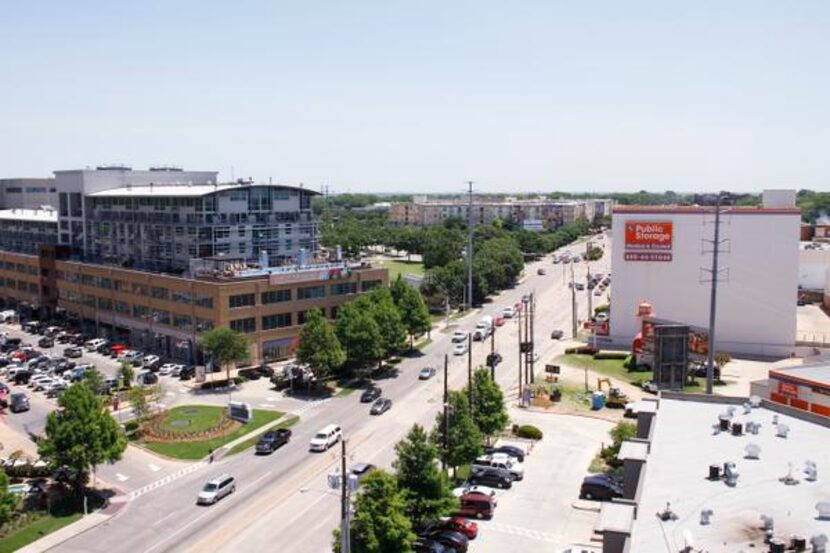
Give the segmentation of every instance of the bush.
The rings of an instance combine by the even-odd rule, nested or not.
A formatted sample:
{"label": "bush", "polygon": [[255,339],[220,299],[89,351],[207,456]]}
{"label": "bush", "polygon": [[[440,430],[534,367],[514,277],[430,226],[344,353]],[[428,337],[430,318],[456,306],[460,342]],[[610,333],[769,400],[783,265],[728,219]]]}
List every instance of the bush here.
{"label": "bush", "polygon": [[609,312],[610,310],[610,305],[606,303],[607,304],[601,304],[594,308],[594,314],[597,314],[603,312]]}
{"label": "bush", "polygon": [[538,428],[532,425],[523,425],[514,430],[517,437],[528,439],[535,440],[541,440],[543,437],[543,432]]}
{"label": "bush", "polygon": [[569,348],[565,349],[565,354],[574,354],[595,355],[600,350],[589,346],[581,346],[579,347]]}
{"label": "bush", "polygon": [[627,353],[619,351],[600,351],[593,355],[594,359],[601,360],[615,360],[613,359],[621,360],[626,359],[631,355]]}
{"label": "bush", "polygon": [[125,432],[129,434],[134,432],[138,429],[140,425],[139,421],[135,420],[131,420],[126,423],[125,424]]}
{"label": "bush", "polygon": [[623,362],[623,366],[626,370],[631,371],[636,368],[636,357],[632,354],[628,354]]}

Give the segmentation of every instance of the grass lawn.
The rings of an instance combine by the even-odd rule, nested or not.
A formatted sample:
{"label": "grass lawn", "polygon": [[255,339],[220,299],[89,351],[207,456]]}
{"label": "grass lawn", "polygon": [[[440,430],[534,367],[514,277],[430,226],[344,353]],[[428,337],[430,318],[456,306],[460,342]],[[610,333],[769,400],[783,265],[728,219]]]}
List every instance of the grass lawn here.
{"label": "grass lawn", "polygon": [[389,272],[389,280],[391,282],[397,279],[398,275],[405,276],[408,274],[413,274],[423,278],[424,274],[424,268],[422,263],[418,262],[408,262],[404,260],[378,260],[373,262],[373,264],[381,267],[387,268]]}
{"label": "grass lawn", "polygon": [[[258,435],[245,440],[232,447],[228,453],[228,455],[234,455],[254,446],[262,434],[258,434]],[[288,419],[268,429],[269,430],[280,428],[289,428],[295,425],[299,421],[299,417],[293,416]]]}
{"label": "grass lawn", "polygon": [[176,433],[186,433],[203,431],[214,427],[218,425],[226,408],[221,406],[193,405],[174,407],[165,414],[162,424],[166,430]]}
{"label": "grass lawn", "polygon": [[[575,368],[582,369],[587,368],[598,373],[614,377],[627,382],[633,382],[639,380],[646,380],[651,378],[651,372],[630,372],[623,367],[623,360],[619,359],[610,359],[596,360],[591,355],[577,354],[564,354],[555,359],[560,363]],[[597,384],[589,382],[590,387]]]}
{"label": "grass lawn", "polygon": [[[50,533],[54,532],[81,519],[83,515],[82,502],[65,501],[53,507],[52,513],[43,512],[41,516],[29,524],[3,537],[0,541],[0,553],[9,553],[18,550]],[[88,504],[90,511],[101,507],[101,501],[95,496],[91,496]]]}
{"label": "grass lawn", "polygon": [[[182,442],[160,442],[144,441],[141,445],[159,454],[173,458],[187,460],[197,460],[206,457],[211,449],[215,451],[230,442],[282,417],[283,413],[274,411],[254,410],[251,421],[234,431],[222,436],[207,440]],[[220,411],[223,407],[214,407]],[[186,406],[182,408],[191,408]]]}

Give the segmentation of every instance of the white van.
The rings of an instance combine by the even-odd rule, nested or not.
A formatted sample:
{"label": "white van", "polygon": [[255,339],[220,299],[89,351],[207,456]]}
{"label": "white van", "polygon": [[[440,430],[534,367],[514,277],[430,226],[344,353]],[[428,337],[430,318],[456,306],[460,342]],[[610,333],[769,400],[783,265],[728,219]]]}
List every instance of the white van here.
{"label": "white van", "polygon": [[325,451],[330,447],[338,442],[342,439],[342,431],[339,425],[331,424],[320,430],[311,440],[309,446],[309,451]]}
{"label": "white van", "polygon": [[89,352],[95,351],[102,345],[106,344],[107,340],[100,338],[90,340],[85,343],[85,347]]}

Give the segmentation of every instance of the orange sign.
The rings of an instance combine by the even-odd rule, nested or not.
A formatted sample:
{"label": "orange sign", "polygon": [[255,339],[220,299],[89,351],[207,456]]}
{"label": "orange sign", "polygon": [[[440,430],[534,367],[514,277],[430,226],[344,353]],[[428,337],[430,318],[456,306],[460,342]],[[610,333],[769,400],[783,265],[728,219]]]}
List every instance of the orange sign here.
{"label": "orange sign", "polygon": [[794,398],[798,398],[798,387],[796,384],[784,382],[779,382],[778,390],[780,394],[789,397]]}
{"label": "orange sign", "polygon": [[667,222],[653,221],[627,221],[625,224],[625,249],[629,250],[652,251],[656,250],[661,251],[668,251],[672,249],[673,231],[673,223],[669,221]]}

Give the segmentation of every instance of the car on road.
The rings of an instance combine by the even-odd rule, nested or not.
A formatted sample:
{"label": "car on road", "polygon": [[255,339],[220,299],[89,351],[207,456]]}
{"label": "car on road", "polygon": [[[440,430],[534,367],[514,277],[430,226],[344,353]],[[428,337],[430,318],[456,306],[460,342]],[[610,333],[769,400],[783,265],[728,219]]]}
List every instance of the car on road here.
{"label": "car on road", "polygon": [[83,353],[83,349],[78,346],[71,346],[63,349],[63,356],[69,358],[78,358],[82,357]]}
{"label": "car on road", "polygon": [[546,269],[542,267],[541,267],[537,269],[537,275],[546,275]]}
{"label": "car on road", "polygon": [[564,332],[559,329],[557,329],[552,331],[551,335],[551,339],[557,340],[561,340],[564,336]]}
{"label": "car on road", "polygon": [[371,385],[361,394],[360,399],[360,403],[368,403],[372,402],[381,397],[382,392],[382,388],[372,385]]}
{"label": "car on road", "polygon": [[575,283],[575,289],[579,291],[583,291],[585,289],[585,285],[583,283],[579,282],[577,283]]}
{"label": "car on road", "polygon": [[496,327],[500,327],[504,325],[505,323],[505,318],[502,316],[497,316],[495,317],[494,318],[494,324]]}
{"label": "car on road", "polygon": [[609,320],[609,316],[608,312],[601,312],[596,314],[594,318],[598,322],[606,322]]}
{"label": "car on road", "polygon": [[44,336],[38,340],[38,346],[42,348],[50,348],[54,346],[56,341],[52,338],[47,336]]}
{"label": "car on road", "polygon": [[377,468],[372,464],[359,462],[352,466],[351,473],[357,477],[358,482],[361,480],[371,472]]}
{"label": "car on road", "polygon": [[495,447],[489,447],[485,448],[485,454],[491,454],[489,455],[500,453],[506,454],[520,462],[524,462],[525,456],[526,454],[524,450],[516,446],[506,445]]}
{"label": "car on road", "polygon": [[598,288],[594,290],[594,296],[596,296],[598,297],[602,295],[603,291],[601,288]]}
{"label": "car on road", "polygon": [[339,425],[334,424],[330,424],[319,431],[311,440],[309,446],[309,451],[325,451],[330,447],[338,442],[342,439],[342,431]]}
{"label": "car on road", "polygon": [[204,505],[212,505],[229,494],[234,492],[236,488],[236,482],[233,476],[225,474],[207,482],[197,496],[197,504]]}
{"label": "car on road", "polygon": [[511,489],[513,482],[513,478],[509,471],[500,468],[490,467],[472,467],[468,479],[469,483],[475,485],[482,485],[502,489]]}
{"label": "car on road", "polygon": [[422,368],[419,372],[419,380],[427,380],[433,377],[436,373],[436,368],[429,366]]}
{"label": "car on road", "polygon": [[569,545],[563,549],[559,550],[557,553],[601,553],[601,549],[595,547],[580,545]]}
{"label": "car on road", "polygon": [[370,415],[380,415],[384,413],[390,409],[392,405],[392,400],[385,398],[378,398],[372,406],[370,410]]}
{"label": "car on road", "polygon": [[457,330],[452,333],[452,342],[454,343],[465,342],[467,339],[467,333],[464,332],[459,330]]}
{"label": "car on road", "polygon": [[11,394],[8,401],[9,405],[9,410],[13,413],[17,413],[30,410],[30,405],[28,397],[27,395],[21,392],[17,392]]}
{"label": "car on road", "polygon": [[258,440],[255,447],[255,452],[258,454],[269,454],[271,453],[288,442],[292,434],[291,430],[286,428],[282,428],[265,432]]}
{"label": "car on road", "polygon": [[614,498],[622,497],[623,493],[622,489],[618,481],[604,474],[587,475],[583,481],[580,488],[580,498],[590,500],[610,500]]}
{"label": "car on road", "polygon": [[515,308],[512,306],[508,306],[503,309],[503,317],[507,319],[513,318],[515,316],[516,312]]}
{"label": "car on road", "polygon": [[453,351],[453,355],[459,356],[467,353],[467,344],[465,343],[459,343],[454,346]]}

